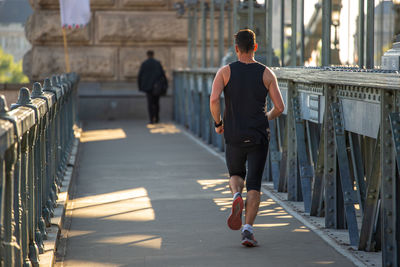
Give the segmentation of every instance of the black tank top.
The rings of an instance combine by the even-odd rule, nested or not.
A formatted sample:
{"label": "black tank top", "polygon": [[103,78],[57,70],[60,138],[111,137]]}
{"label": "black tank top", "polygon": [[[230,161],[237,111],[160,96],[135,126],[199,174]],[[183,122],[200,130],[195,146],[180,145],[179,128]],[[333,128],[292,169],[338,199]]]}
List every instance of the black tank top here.
{"label": "black tank top", "polygon": [[263,144],[268,143],[268,131],[269,126],[267,117],[265,111],[266,99],[268,91],[263,82],[263,74],[266,67],[259,63],[254,63],[248,64],[237,61],[230,64],[230,78],[224,89],[225,106],[224,115],[224,136],[227,144],[244,144],[248,143]]}

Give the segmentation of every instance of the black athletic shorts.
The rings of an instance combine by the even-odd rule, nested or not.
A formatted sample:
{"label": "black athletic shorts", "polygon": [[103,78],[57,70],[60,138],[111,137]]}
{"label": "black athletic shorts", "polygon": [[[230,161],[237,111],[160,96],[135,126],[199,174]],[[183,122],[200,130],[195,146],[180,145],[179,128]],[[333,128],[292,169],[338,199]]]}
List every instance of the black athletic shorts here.
{"label": "black athletic shorts", "polygon": [[[230,177],[235,175],[240,177],[246,180],[246,185],[247,191],[254,190],[260,191],[263,172],[266,161],[268,150],[268,144],[240,144],[236,145],[232,144],[226,144],[226,161]],[[246,176],[246,160],[248,166],[247,179]]]}

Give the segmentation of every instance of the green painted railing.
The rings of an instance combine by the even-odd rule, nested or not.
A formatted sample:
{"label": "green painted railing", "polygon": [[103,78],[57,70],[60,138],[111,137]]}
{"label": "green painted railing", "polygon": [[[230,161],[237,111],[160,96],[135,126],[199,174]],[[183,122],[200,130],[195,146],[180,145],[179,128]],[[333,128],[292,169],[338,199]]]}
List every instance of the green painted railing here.
{"label": "green painted railing", "polygon": [[44,80],[43,88],[39,82],[33,84],[32,94],[26,87],[20,89],[18,101],[8,110],[4,96],[0,96],[0,251],[0,266],[38,266],[38,255],[43,252],[43,240],[47,238],[46,227],[50,227],[50,219],[53,215],[58,193],[67,167],[68,158],[74,136],[73,128],[77,119],[76,102],[76,93],[79,77],[74,73],[69,73]]}

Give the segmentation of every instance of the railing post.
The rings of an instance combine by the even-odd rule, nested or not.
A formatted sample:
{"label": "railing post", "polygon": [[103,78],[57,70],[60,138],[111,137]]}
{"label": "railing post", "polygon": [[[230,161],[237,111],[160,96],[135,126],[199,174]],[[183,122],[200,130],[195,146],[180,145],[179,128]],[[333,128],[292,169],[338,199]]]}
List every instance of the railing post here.
{"label": "railing post", "polygon": [[[51,179],[51,162],[53,161],[51,157],[51,148],[50,144],[51,134],[51,128],[53,123],[53,119],[55,110],[55,106],[57,105],[56,101],[56,94],[53,95],[54,102],[53,106],[49,107],[48,115],[47,120],[47,125],[45,131],[44,147],[45,159],[45,167],[44,172],[45,170],[44,176],[45,175],[43,182],[42,188],[43,192],[42,195],[42,212],[44,221],[46,226],[50,226],[50,221],[51,211],[49,203],[51,203],[51,187],[50,183]],[[47,77],[44,81],[43,90],[47,91],[44,89],[51,90],[50,80]]]}
{"label": "railing post", "polygon": [[293,108],[292,100],[296,95],[295,89],[295,85],[293,81],[288,81],[287,104],[287,117],[286,128],[287,134],[287,165],[286,167],[287,181],[288,201],[298,201],[302,198],[298,193],[298,176],[297,153],[297,148],[295,130],[295,125],[293,113],[291,111]]}
{"label": "railing post", "polygon": [[314,171],[310,163],[308,156],[306,142],[305,128],[305,124],[301,117],[301,109],[299,101],[299,96],[292,98],[292,110],[294,117],[295,133],[297,153],[298,167],[299,168],[300,186],[298,183],[298,187],[301,186],[302,199],[304,203],[304,209],[306,213],[309,213],[311,208],[311,199],[312,183],[312,179],[314,175]]}
{"label": "railing post", "polygon": [[[274,187],[275,191],[276,190],[278,189],[279,179],[279,173],[280,169],[279,164],[281,157],[281,153],[279,150],[278,145],[277,126],[277,122],[279,122],[275,119],[276,120],[269,121],[270,136],[269,147],[269,159],[271,167],[271,174]],[[272,107],[272,103],[270,97],[268,97],[268,107]],[[264,176],[268,176],[269,175],[264,172]],[[268,160],[266,164],[270,164],[268,162]]]}
{"label": "railing post", "polygon": [[28,207],[29,217],[28,215],[29,223],[29,257],[33,265],[37,266],[39,263],[38,259],[39,251],[35,236],[36,232],[36,215],[35,217],[36,212],[35,207],[36,197],[35,193],[37,184],[35,184],[35,168],[36,170],[34,153],[35,151],[35,144],[37,136],[37,122],[31,129],[28,136],[28,148],[29,152],[28,153],[29,156],[28,161],[28,188],[29,192]]}
{"label": "railing post", "polygon": [[396,235],[398,230],[396,226],[397,223],[396,218],[398,206],[396,207],[396,195],[397,186],[395,152],[391,132],[391,128],[389,114],[395,110],[395,96],[393,91],[385,89],[381,89],[380,95],[381,101],[381,130],[380,134],[381,150],[381,214],[382,240],[382,254],[383,266],[393,267],[398,266],[397,252],[398,246],[398,241]]}
{"label": "railing post", "polygon": [[35,208],[36,210],[37,222],[36,220],[37,227],[36,234],[35,238],[39,248],[39,252],[43,254],[43,239],[47,238],[47,234],[45,226],[45,222],[43,218],[43,214],[42,209],[44,205],[43,204],[45,199],[44,194],[44,188],[46,176],[45,175],[45,168],[47,163],[45,146],[46,130],[49,118],[50,107],[48,99],[44,96],[41,85],[41,84],[37,82],[33,84],[33,88],[31,96],[32,99],[38,98],[46,101],[46,113],[40,120],[38,131],[38,138],[36,144],[35,165],[37,166],[36,171],[36,193],[37,199]]}
{"label": "railing post", "polygon": [[208,75],[204,74],[200,77],[202,77],[202,84],[201,88],[202,100],[202,106],[203,110],[202,115],[202,137],[204,141],[208,143],[210,134],[209,131],[210,126],[209,123],[210,110],[209,103],[209,98],[207,84],[208,84],[207,80],[207,76]]}
{"label": "railing post", "polygon": [[337,228],[337,190],[336,157],[336,148],[333,124],[333,118],[331,113],[329,109],[331,105],[335,100],[336,96],[335,95],[334,87],[328,84],[324,84],[325,107],[324,116],[324,148],[325,146],[324,155],[324,174],[325,202],[325,228]]}
{"label": "railing post", "polygon": [[[5,166],[4,193],[3,200],[4,198],[4,204],[2,214],[3,214],[1,223],[4,229],[1,247],[3,251],[1,254],[4,258],[3,261],[5,266],[14,266],[17,264],[22,265],[22,258],[21,249],[17,241],[16,232],[19,221],[19,216],[15,212],[15,204],[19,205],[19,203],[14,203],[15,201],[19,202],[19,188],[14,188],[16,176],[15,175],[16,163],[18,162],[19,146],[19,135],[18,128],[15,118],[10,118],[7,113],[8,111],[7,104],[4,96],[0,96],[0,118],[4,120],[8,120],[14,124],[14,131],[15,143],[6,151],[4,159],[5,161]],[[17,196],[15,196],[15,191],[17,191]],[[19,207],[17,212],[19,213]]]}
{"label": "railing post", "polygon": [[193,98],[194,124],[194,129],[193,129],[195,134],[200,137],[201,135],[200,125],[201,117],[201,101],[200,92],[199,75],[200,74],[196,73],[193,78]]}

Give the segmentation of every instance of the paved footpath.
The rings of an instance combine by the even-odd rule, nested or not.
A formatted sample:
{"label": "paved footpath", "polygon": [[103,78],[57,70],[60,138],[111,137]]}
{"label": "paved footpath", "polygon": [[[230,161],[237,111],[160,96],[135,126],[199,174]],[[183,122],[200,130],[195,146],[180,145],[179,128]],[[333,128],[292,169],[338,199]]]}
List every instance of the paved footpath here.
{"label": "paved footpath", "polygon": [[316,235],[287,213],[273,201],[264,195],[255,227],[255,236],[261,246],[254,248],[243,248],[240,243],[240,232],[227,229],[226,222],[231,202],[231,196],[228,188],[226,167],[222,161],[179,131],[173,124],[162,124],[149,128],[144,121],[99,121],[88,123],[84,128],[81,151],[79,174],[75,182],[75,189],[67,211],[67,218],[70,222],[66,241],[65,256],[59,258],[58,266],[219,266],[268,266],[272,267],[315,266],[354,266],[345,258],[339,254]]}

